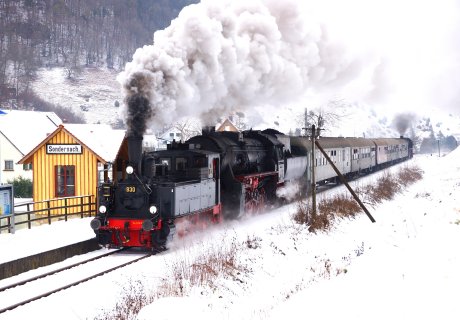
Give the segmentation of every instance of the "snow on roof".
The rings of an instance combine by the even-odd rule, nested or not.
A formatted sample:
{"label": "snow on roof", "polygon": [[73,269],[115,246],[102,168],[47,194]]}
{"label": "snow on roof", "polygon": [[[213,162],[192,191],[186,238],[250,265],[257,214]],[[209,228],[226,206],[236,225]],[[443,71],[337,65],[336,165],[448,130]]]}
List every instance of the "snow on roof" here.
{"label": "snow on roof", "polygon": [[26,154],[47,137],[50,133],[54,132],[59,125],[62,124],[62,120],[53,112],[23,111],[25,110],[12,110],[0,116],[0,131],[23,155]]}
{"label": "snow on roof", "polygon": [[98,155],[107,161],[114,161],[125,135],[125,130],[114,130],[109,125],[103,124],[65,124],[63,127]]}

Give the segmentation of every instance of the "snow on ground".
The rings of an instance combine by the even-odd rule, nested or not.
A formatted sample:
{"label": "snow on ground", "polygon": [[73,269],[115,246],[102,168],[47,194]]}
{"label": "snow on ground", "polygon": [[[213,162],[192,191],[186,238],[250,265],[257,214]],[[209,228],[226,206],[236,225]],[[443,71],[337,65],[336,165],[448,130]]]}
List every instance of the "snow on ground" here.
{"label": "snow on ground", "polygon": [[15,234],[2,233],[0,236],[0,246],[2,254],[0,256],[0,263],[11,261],[21,258],[75,243],[94,238],[94,233],[91,228],[88,228],[91,218],[86,218],[82,219],[73,219],[68,222],[62,221],[54,222],[50,225],[44,225],[27,229],[17,230]]}
{"label": "snow on ground", "polygon": [[[93,319],[110,313],[122,296],[134,291],[158,292],[178,267],[187,269],[197,255],[219,251],[236,243],[240,249],[238,265],[246,271],[237,270],[207,281],[208,285],[197,287],[184,286],[185,296],[160,298],[143,308],[137,319],[183,319],[187,317],[206,319],[403,319],[458,319],[460,308],[456,302],[460,285],[460,252],[457,247],[460,242],[460,207],[459,203],[460,175],[460,148],[445,157],[420,156],[411,161],[420,166],[425,172],[423,180],[411,186],[392,200],[369,210],[377,222],[372,224],[364,213],[353,219],[337,220],[329,233],[309,234],[305,228],[294,225],[291,216],[295,209],[295,203],[259,216],[237,221],[182,239],[176,239],[168,251],[91,281],[0,315],[0,319],[23,319],[33,314],[50,319]],[[3,256],[14,255],[18,248],[42,246],[45,238],[62,244],[63,238],[84,240],[91,232],[88,220],[78,220],[20,231],[15,235],[0,235]],[[63,234],[56,234],[65,226],[73,226]],[[5,248],[4,237],[9,241]]]}

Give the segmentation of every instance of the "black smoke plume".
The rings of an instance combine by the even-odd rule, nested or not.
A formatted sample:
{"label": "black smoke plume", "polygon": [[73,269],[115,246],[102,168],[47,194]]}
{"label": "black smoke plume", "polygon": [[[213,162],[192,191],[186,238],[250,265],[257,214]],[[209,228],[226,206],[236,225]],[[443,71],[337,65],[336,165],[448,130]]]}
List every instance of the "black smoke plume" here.
{"label": "black smoke plume", "polygon": [[411,113],[402,113],[396,115],[393,121],[393,124],[397,130],[400,135],[403,136],[411,125],[412,123],[415,119],[415,114]]}
{"label": "black smoke plume", "polygon": [[152,109],[149,100],[140,94],[137,93],[131,96],[127,97],[127,107],[128,105],[127,114],[127,126],[128,128],[127,133],[128,137],[142,137],[147,127],[147,121],[151,118],[152,114]]}

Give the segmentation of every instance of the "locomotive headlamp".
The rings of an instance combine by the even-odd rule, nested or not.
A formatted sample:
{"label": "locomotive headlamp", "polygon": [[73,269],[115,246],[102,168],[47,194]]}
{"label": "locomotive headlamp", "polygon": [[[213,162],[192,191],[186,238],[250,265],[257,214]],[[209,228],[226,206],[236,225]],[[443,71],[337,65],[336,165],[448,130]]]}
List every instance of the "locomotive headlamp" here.
{"label": "locomotive headlamp", "polygon": [[131,174],[133,174],[134,170],[135,169],[131,166],[127,166],[126,169],[126,173],[130,175]]}
{"label": "locomotive headlamp", "polygon": [[99,212],[103,214],[106,213],[107,209],[105,205],[101,205],[99,208]]}
{"label": "locomotive headlamp", "polygon": [[151,205],[153,206],[150,206],[149,210],[151,214],[156,214],[157,212],[157,207],[155,205]]}

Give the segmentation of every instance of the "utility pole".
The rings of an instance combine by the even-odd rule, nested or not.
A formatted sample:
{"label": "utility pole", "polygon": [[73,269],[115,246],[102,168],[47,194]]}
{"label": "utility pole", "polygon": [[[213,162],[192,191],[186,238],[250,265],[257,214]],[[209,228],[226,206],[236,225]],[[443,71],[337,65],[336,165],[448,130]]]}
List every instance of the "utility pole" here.
{"label": "utility pole", "polygon": [[311,142],[311,166],[310,164],[311,172],[311,182],[312,204],[312,217],[315,217],[317,212],[316,211],[316,181],[315,177],[316,155],[315,157],[316,152],[315,150],[316,140],[320,135],[321,128],[315,128],[317,127],[313,124],[310,128],[304,128],[307,132],[307,136],[310,138]]}
{"label": "utility pole", "polygon": [[440,157],[440,139],[437,140],[438,148],[438,157]]}

